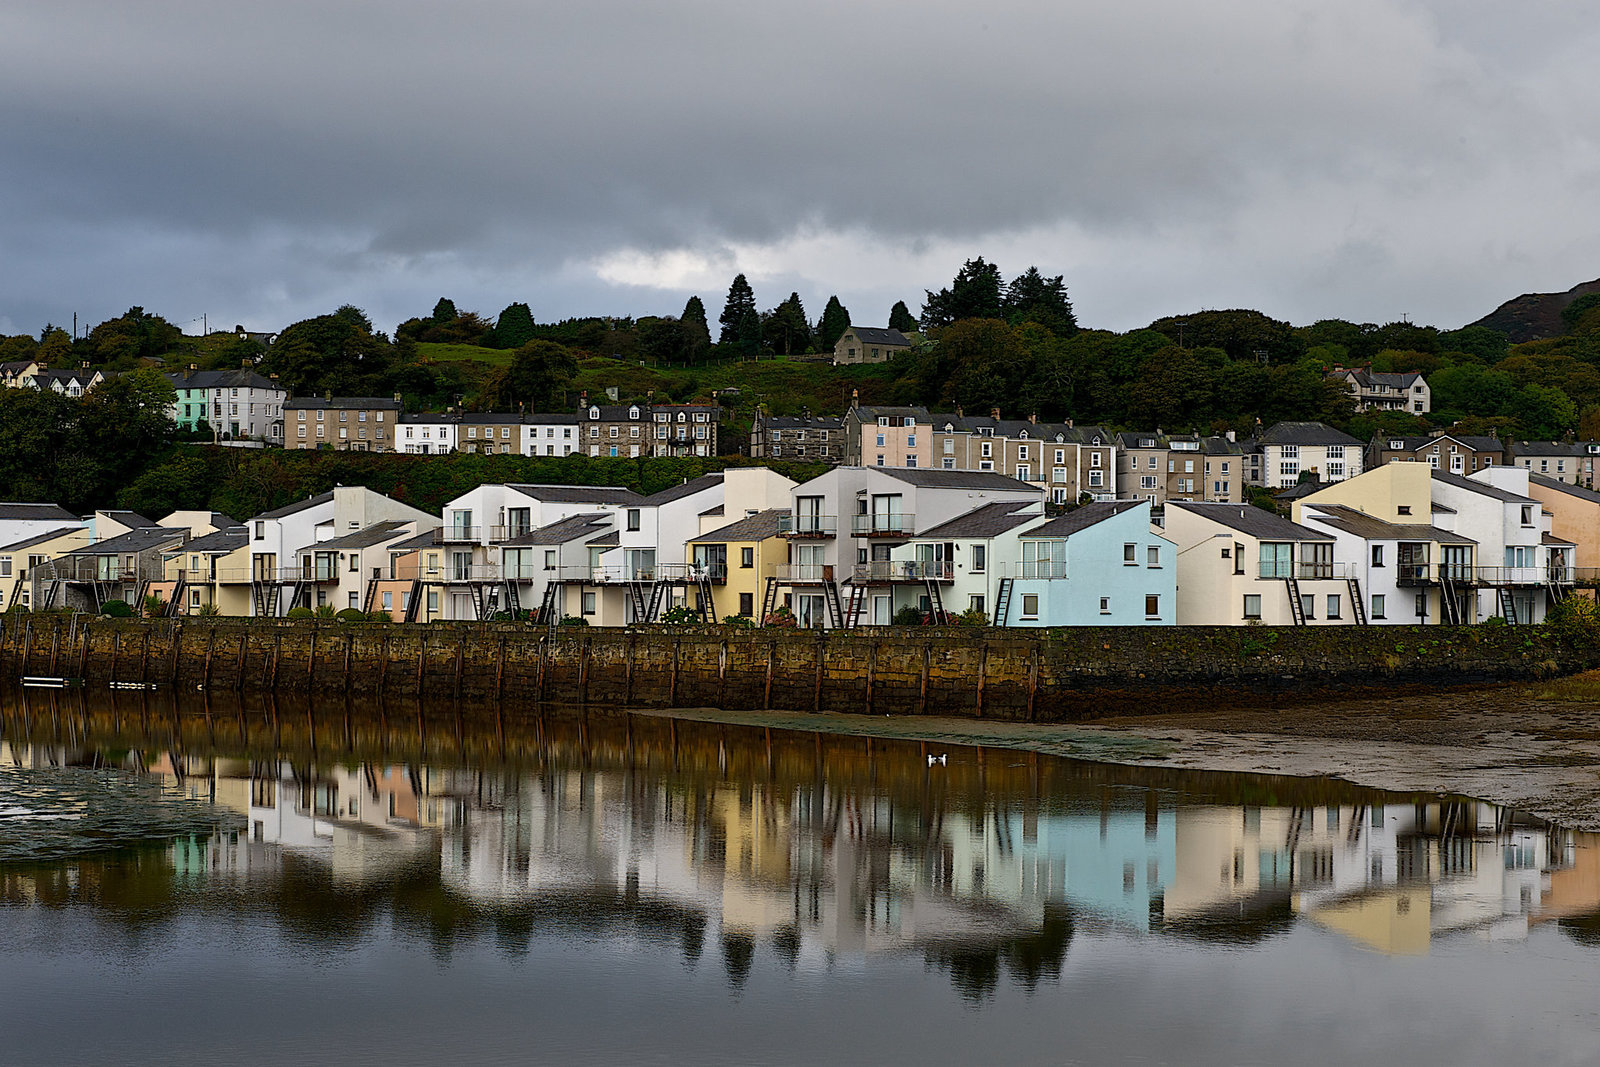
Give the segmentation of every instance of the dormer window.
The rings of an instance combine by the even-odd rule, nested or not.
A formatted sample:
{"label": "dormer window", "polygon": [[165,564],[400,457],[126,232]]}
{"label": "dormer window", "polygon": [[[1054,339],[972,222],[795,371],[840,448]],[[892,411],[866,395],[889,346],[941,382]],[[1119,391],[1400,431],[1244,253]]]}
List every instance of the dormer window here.
{"label": "dormer window", "polygon": [[588,416],[590,420],[598,420],[600,416],[599,408],[591,406]]}
{"label": "dormer window", "polygon": [[629,418],[632,420],[637,420],[640,416],[640,412],[639,407],[635,406],[630,408],[629,413]]}
{"label": "dormer window", "polygon": [[686,414],[680,411],[677,415],[677,422],[681,424],[686,422]]}
{"label": "dormer window", "polygon": [[1392,450],[1404,450],[1404,442],[1400,440],[1389,440],[1389,448]]}

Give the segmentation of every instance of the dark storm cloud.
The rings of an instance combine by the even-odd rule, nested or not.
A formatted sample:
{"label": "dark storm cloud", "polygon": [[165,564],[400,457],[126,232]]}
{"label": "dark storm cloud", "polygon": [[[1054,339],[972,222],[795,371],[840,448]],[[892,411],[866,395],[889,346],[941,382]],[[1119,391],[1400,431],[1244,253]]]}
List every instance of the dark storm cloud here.
{"label": "dark storm cloud", "polygon": [[[1451,23],[1438,5],[1377,0],[1331,5],[1260,0],[1132,0],[1118,5],[639,2],[560,4],[474,2],[64,3],[0,10],[0,324],[33,330],[78,308],[97,319],[139,302],[179,319],[186,307],[270,325],[352,299],[385,324],[427,308],[441,291],[488,312],[526,298],[540,315],[674,311],[692,288],[718,302],[732,270],[749,270],[765,305],[798,287],[814,313],[832,290],[871,309],[946,282],[963,257],[982,252],[1014,272],[1031,262],[1066,274],[1087,319],[1125,327],[1192,304],[1253,305],[1284,316],[1471,318],[1525,287],[1564,287],[1594,274],[1599,241],[1572,228],[1598,161],[1581,116],[1594,101],[1574,39],[1590,32],[1560,4],[1522,24],[1483,4]],[[1546,62],[1506,66],[1527,33],[1560,34]]]}

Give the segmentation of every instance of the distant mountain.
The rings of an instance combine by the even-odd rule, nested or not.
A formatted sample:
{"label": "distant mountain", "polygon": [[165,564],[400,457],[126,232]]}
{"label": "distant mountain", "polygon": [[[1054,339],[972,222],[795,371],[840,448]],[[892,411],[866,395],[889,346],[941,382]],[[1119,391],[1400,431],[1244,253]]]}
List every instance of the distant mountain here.
{"label": "distant mountain", "polygon": [[1469,325],[1483,326],[1505,333],[1513,344],[1561,335],[1564,329],[1560,314],[1572,301],[1581,296],[1600,291],[1600,279],[1582,283],[1563,293],[1537,294],[1524,294],[1506,302],[1488,315]]}

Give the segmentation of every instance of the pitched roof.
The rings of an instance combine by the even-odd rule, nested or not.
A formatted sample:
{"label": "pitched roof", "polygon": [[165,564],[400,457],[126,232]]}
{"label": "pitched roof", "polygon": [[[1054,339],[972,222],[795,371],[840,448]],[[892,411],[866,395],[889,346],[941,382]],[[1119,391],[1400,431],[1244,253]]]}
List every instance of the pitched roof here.
{"label": "pitched roof", "polygon": [[1168,501],[1166,508],[1189,512],[1257,539],[1275,541],[1331,541],[1331,535],[1311,530],[1253,505]]}
{"label": "pitched roof", "polygon": [[437,535],[442,527],[436,526],[431,526],[408,538],[390,545],[388,551],[411,551],[437,544]]}
{"label": "pitched roof", "polygon": [[1041,492],[1037,487],[1008,476],[995,472],[950,470],[926,468],[863,467],[903,482],[920,487],[938,489],[984,489]]}
{"label": "pitched roof", "polygon": [[335,498],[332,490],[255,516],[255,520],[275,519],[289,516],[331,501]]}
{"label": "pitched roof", "polygon": [[1600,492],[1536,473],[1531,473],[1529,477],[1530,483],[1593,503],[1600,503]]}
{"label": "pitched roof", "polygon": [[246,545],[249,540],[248,529],[243,526],[231,526],[186,542],[182,547],[185,551],[209,554],[225,554]]}
{"label": "pitched roof", "polygon": [[285,409],[316,408],[331,409],[342,408],[354,410],[360,409],[399,410],[402,404],[392,396],[386,397],[307,397],[291,397],[284,402]]}
{"label": "pitched roof", "polygon": [[1032,502],[1006,501],[983,505],[918,534],[916,539],[963,538],[986,538],[996,536],[1040,517]]}
{"label": "pitched roof", "polygon": [[300,551],[317,552],[337,550],[367,548],[393,539],[397,536],[405,533],[410,523],[405,520],[385,520],[340,537],[306,546]]}
{"label": "pitched roof", "polygon": [[1570,541],[1548,532],[1541,533],[1541,543],[1545,545],[1559,545],[1563,546],[1576,545],[1576,542]]}
{"label": "pitched roof", "polygon": [[707,490],[714,488],[723,482],[724,476],[719,473],[701,476],[667,488],[642,499],[639,503],[645,506],[659,506]]}
{"label": "pitched roof", "polygon": [[269,390],[286,391],[280,384],[246,368],[235,368],[226,370],[197,371],[192,373],[172,372],[164,375],[176,388],[185,389],[251,388]]}
{"label": "pitched roof", "polygon": [[816,429],[827,431],[843,429],[843,416],[830,417],[824,416],[801,415],[803,416],[767,416],[764,421],[770,428],[782,430],[793,429]]}
{"label": "pitched roof", "polygon": [[1537,502],[1528,497],[1513,493],[1485,482],[1433,469],[1431,473],[1433,480],[1439,482],[1506,502],[1532,504]]}
{"label": "pitched roof", "polygon": [[1065,537],[1135,508],[1149,506],[1147,501],[1124,500],[1120,501],[1094,502],[1077,508],[1040,526],[1025,532],[1023,536],[1028,539]]}
{"label": "pitched roof", "polygon": [[78,517],[71,512],[55,504],[47,503],[28,503],[0,502],[0,520],[29,521],[41,521],[62,520],[70,522],[78,522]]}
{"label": "pitched roof", "polygon": [[790,509],[768,509],[746,517],[713,531],[690,539],[688,543],[725,543],[739,541],[757,541],[776,536],[779,531],[780,520],[790,514]]}
{"label": "pitched roof", "polygon": [[571,516],[532,530],[515,538],[500,543],[499,547],[523,547],[545,545],[558,545],[609,529],[613,517],[606,513],[584,513]]}
{"label": "pitched roof", "polygon": [[865,343],[905,346],[909,346],[910,342],[900,330],[891,328],[852,327],[848,328],[855,333],[859,340]]}
{"label": "pitched roof", "polygon": [[1554,442],[1532,441],[1516,441],[1511,443],[1511,452],[1517,456],[1535,456],[1568,457],[1588,454],[1588,442]]}
{"label": "pitched roof", "polygon": [[620,535],[614,528],[609,531],[586,542],[587,545],[599,547],[616,547],[620,545]]}
{"label": "pitched roof", "polygon": [[519,483],[508,483],[507,487],[535,499],[552,502],[606,504],[637,504],[645,499],[631,489],[615,486],[577,486]]}
{"label": "pitched roof", "polygon": [[1304,422],[1287,421],[1274,424],[1259,438],[1264,445],[1353,445],[1360,446],[1362,442],[1351,436],[1319,422]]}
{"label": "pitched roof", "polygon": [[84,530],[83,526],[67,526],[32,535],[19,541],[4,545],[0,545],[0,552],[11,552],[47,542],[67,534]]}
{"label": "pitched roof", "polygon": [[157,522],[138,513],[130,510],[106,510],[99,513],[114,521],[130,529],[146,527],[157,527]]}
{"label": "pitched roof", "polygon": [[1366,539],[1421,540],[1454,544],[1478,544],[1473,539],[1428,525],[1392,523],[1345,505],[1307,505],[1308,509],[1317,520],[1325,524]]}
{"label": "pitched roof", "polygon": [[184,544],[190,532],[184,528],[145,527],[71,551],[65,555],[80,556],[106,556],[141,552],[149,549],[168,545],[174,542]]}
{"label": "pitched roof", "polygon": [[[1489,436],[1443,434],[1435,436],[1379,436],[1384,451],[1418,451],[1433,445],[1449,442],[1454,442],[1476,452],[1483,451],[1501,452],[1505,446],[1497,437]],[[1393,447],[1395,442],[1401,443],[1398,449]]]}

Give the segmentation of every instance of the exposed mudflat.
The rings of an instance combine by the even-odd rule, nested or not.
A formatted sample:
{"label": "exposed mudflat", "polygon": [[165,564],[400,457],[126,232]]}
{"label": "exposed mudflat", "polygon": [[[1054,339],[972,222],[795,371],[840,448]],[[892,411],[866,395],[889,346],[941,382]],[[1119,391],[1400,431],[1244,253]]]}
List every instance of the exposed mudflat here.
{"label": "exposed mudflat", "polygon": [[1024,724],[968,719],[680,709],[660,714],[758,726],[917,740],[929,743],[992,745],[1097,761],[1182,769],[1335,777],[1373,788],[1461,794],[1513,807],[1575,829],[1600,832],[1600,702],[1587,697],[1600,689],[1600,679],[1592,675],[1543,685],[1465,690],[1387,698],[1297,700],[1289,695],[1267,706],[1180,708],[1077,724]]}

